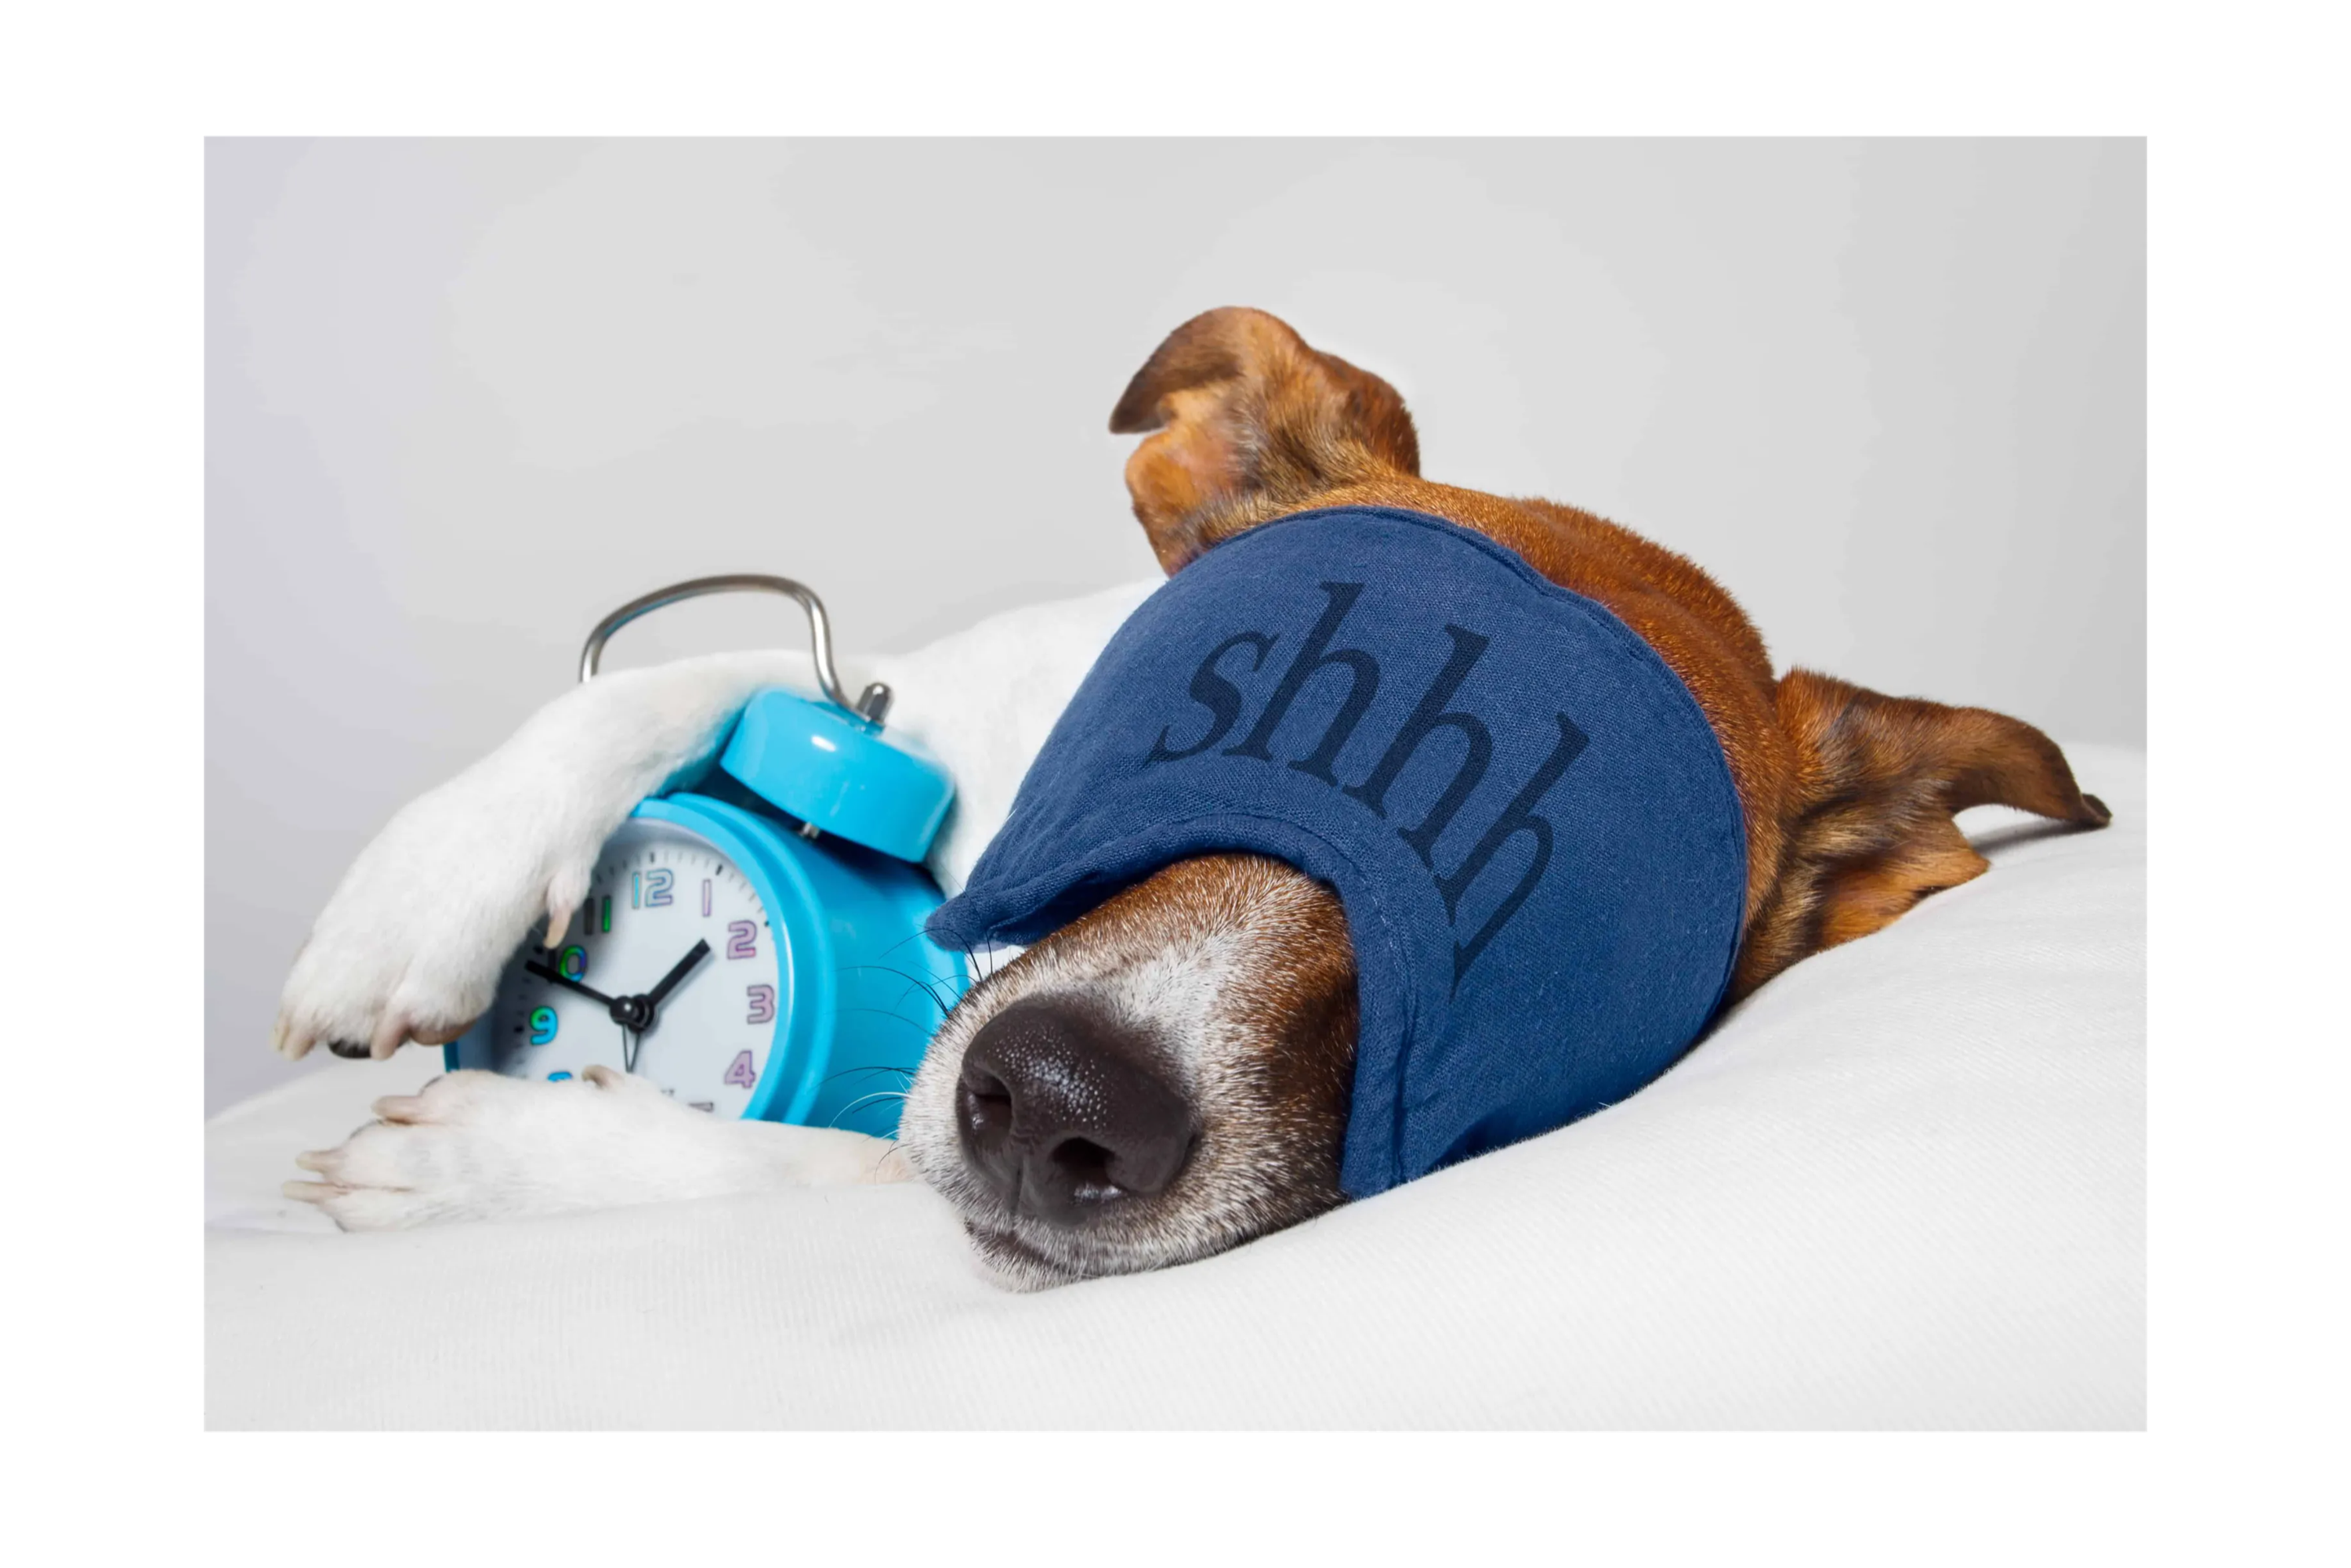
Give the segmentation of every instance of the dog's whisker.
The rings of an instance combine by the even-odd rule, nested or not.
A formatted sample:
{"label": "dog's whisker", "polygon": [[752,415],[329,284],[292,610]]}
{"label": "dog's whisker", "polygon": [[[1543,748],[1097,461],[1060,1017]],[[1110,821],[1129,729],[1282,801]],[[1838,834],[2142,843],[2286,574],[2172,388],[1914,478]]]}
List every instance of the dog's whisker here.
{"label": "dog's whisker", "polygon": [[[892,1002],[893,1009],[915,988],[910,986],[907,989],[900,991],[897,996],[893,998]],[[928,998],[936,1006],[938,1000],[935,996]],[[927,996],[927,992],[924,993]]]}
{"label": "dog's whisker", "polygon": [[991,978],[1001,967],[992,961],[998,949],[993,943],[983,946],[966,943],[956,944],[953,949],[961,955],[970,969],[977,972],[978,979],[982,981]]}
{"label": "dog's whisker", "polygon": [[871,970],[896,975],[925,993],[943,1014],[952,1011],[952,1004],[942,999],[940,993],[932,987],[945,982],[914,975],[893,966],[883,965],[853,965],[841,967],[838,972],[845,974]]}
{"label": "dog's whisker", "polygon": [[[886,956],[897,953],[899,949],[917,940],[926,937],[927,932],[918,931],[883,949],[883,956]],[[958,945],[948,948],[948,950],[959,953],[968,961],[971,956],[969,949]],[[938,983],[944,985],[956,983],[955,976],[934,976],[934,979]]]}
{"label": "dog's whisker", "polygon": [[900,1077],[904,1081],[911,1082],[912,1074],[903,1068],[886,1064],[875,1064],[846,1068],[838,1072],[827,1075],[823,1082],[828,1082],[856,1073],[886,1073]]}
{"label": "dog's whisker", "polygon": [[837,1010],[842,1014],[855,1013],[883,1017],[893,1019],[923,1031],[927,1037],[932,1031],[932,1027],[922,1020],[911,1018],[892,1009],[866,1007],[841,1007]]}
{"label": "dog's whisker", "polygon": [[883,949],[884,956],[896,953],[898,949],[924,937],[927,934],[918,930]]}
{"label": "dog's whisker", "polygon": [[861,1097],[838,1112],[832,1119],[830,1126],[838,1127],[841,1119],[873,1103],[893,1100],[903,1102],[908,1097],[904,1093],[896,1092],[876,1092]]}

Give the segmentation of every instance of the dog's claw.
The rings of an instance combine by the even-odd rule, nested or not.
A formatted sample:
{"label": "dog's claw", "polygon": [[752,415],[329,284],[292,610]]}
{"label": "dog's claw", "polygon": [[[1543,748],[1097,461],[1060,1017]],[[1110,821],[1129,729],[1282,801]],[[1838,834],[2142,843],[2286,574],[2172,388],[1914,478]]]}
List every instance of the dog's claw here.
{"label": "dog's claw", "polygon": [[559,949],[588,892],[589,877],[585,868],[568,868],[558,873],[550,883],[547,896],[548,921],[543,945],[549,951]]}
{"label": "dog's claw", "polygon": [[374,1061],[389,1060],[409,1038],[410,1025],[402,1014],[395,1010],[387,1013],[370,1043],[368,1053]]}
{"label": "dog's claw", "polygon": [[289,1019],[282,1015],[273,1024],[271,1043],[273,1050],[288,1061],[299,1061],[307,1055],[316,1043],[315,1036],[308,1030],[297,1028]]}

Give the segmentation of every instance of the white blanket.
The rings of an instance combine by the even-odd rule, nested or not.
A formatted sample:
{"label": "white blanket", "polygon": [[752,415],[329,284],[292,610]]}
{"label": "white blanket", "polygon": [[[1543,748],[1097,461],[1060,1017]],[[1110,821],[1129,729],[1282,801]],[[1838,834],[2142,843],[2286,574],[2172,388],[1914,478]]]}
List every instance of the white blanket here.
{"label": "white blanket", "polygon": [[[207,1411],[213,1427],[1363,1426],[2137,1427],[2145,1423],[2144,761],[2135,751],[2074,747],[2076,774],[2116,812],[2105,832],[2055,835],[2019,815],[1988,809],[1962,820],[1994,868],[1872,937],[1808,960],[1762,989],[1657,1084],[1600,1114],[1200,1264],[1030,1295],[1006,1294],[977,1275],[946,1207],[920,1186],[799,1191],[503,1224],[348,1237],[277,1191],[296,1151],[332,1145],[367,1119],[367,1103],[436,1071],[437,1051],[319,1071],[207,1124]],[[934,867],[957,887],[1092,653],[1148,584],[998,618],[917,653],[866,665],[902,693],[896,719],[943,752],[962,792]]]}

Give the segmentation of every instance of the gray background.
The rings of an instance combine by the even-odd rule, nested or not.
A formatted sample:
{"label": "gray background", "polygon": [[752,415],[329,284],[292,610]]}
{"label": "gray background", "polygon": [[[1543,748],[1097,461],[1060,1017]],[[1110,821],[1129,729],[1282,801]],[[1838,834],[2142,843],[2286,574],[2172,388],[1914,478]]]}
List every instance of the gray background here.
{"label": "gray background", "polygon": [[[1756,618],[1776,653],[1884,690],[2005,709],[2069,739],[2142,741],[2145,725],[2145,158],[2138,141],[214,141],[207,150],[206,1110],[296,1072],[266,1051],[284,967],[347,862],[398,804],[476,758],[570,679],[579,638],[599,612],[657,582],[716,570],[785,571],[819,586],[851,648],[904,649],[1003,607],[1152,575],[1119,478],[1131,441],[1104,431],[1123,384],[1167,329],[1210,305],[1258,304],[1397,385],[1414,408],[1431,478],[1587,506],[1696,557]],[[612,663],[798,640],[772,606],[714,601],[631,629]]]}

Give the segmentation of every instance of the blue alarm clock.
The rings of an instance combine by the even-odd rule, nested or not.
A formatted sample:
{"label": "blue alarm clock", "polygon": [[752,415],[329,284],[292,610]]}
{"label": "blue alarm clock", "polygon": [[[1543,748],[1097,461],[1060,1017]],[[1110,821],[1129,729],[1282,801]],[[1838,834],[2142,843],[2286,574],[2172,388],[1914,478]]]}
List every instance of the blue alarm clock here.
{"label": "blue alarm clock", "polygon": [[885,732],[890,689],[876,683],[850,703],[833,667],[829,621],[815,593],[789,579],[746,574],[692,580],[636,599],[600,621],[582,651],[581,681],[593,679],[605,642],[628,622],[678,601],[720,591],[759,591],[794,598],[808,613],[822,702],[780,688],[759,693],[746,706],[705,784],[644,800],[601,851],[584,905],[556,943],[537,928],[505,971],[492,1009],[444,1051],[447,1066],[563,1081],[599,1062],[646,1078],[683,1103],[716,1115],[784,1121],[894,1136],[902,1096],[946,1006],[967,982],[961,957],[930,942],[923,923],[943,896],[921,864],[954,797],[943,765],[911,737]]}

